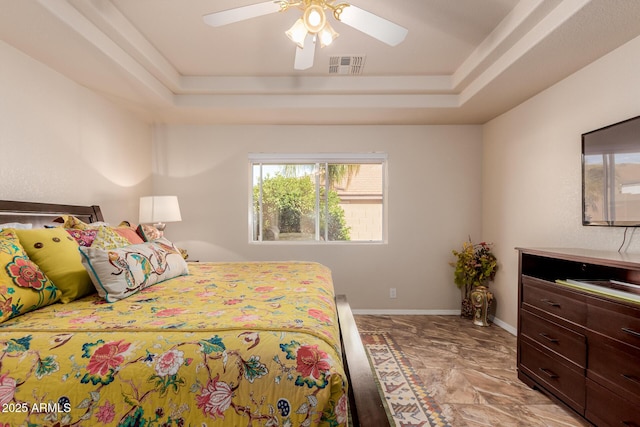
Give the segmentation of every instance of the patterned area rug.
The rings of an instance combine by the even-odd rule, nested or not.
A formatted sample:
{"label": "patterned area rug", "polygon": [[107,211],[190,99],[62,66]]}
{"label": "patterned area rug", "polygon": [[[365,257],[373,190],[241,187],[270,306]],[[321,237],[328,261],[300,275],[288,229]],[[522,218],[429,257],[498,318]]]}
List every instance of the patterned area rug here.
{"label": "patterned area rug", "polygon": [[397,427],[421,427],[425,426],[442,427],[452,427],[445,418],[440,408],[428,392],[420,379],[416,374],[409,362],[393,339],[385,333],[361,332],[360,334],[372,365],[374,369],[387,411],[391,416],[393,421]]}

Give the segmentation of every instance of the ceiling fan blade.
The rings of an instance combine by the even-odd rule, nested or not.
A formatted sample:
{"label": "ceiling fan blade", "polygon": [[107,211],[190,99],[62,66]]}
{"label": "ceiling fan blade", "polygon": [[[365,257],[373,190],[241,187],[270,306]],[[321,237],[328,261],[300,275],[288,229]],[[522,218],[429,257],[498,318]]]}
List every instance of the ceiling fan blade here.
{"label": "ceiling fan blade", "polygon": [[340,16],[340,21],[362,32],[391,46],[396,46],[404,40],[408,32],[407,29],[367,11],[352,5],[347,6],[349,7],[345,7]]}
{"label": "ceiling fan blade", "polygon": [[294,69],[299,70],[305,70],[313,66],[316,47],[316,36],[309,33],[306,37],[304,44],[305,48],[296,47],[296,54],[294,64]]}
{"label": "ceiling fan blade", "polygon": [[203,16],[203,19],[205,23],[214,27],[217,27],[245,20],[273,13],[278,12],[281,10],[279,3],[274,1],[267,1],[265,2],[257,3],[255,4],[208,14]]}

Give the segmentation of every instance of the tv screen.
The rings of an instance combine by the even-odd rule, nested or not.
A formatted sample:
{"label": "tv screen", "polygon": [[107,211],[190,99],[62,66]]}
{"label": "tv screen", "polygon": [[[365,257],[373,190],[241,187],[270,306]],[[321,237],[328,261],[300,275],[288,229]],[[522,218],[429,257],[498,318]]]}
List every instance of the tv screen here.
{"label": "tv screen", "polygon": [[640,226],[640,116],[583,134],[582,139],[582,169],[583,225],[620,226]]}

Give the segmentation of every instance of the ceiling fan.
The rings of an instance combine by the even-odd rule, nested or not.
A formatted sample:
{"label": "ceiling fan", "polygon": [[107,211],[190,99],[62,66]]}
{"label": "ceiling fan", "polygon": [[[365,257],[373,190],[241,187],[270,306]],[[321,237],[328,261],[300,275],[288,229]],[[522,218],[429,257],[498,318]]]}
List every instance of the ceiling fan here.
{"label": "ceiling fan", "polygon": [[298,70],[304,70],[313,66],[316,43],[318,39],[322,48],[330,44],[339,35],[331,26],[327,18],[327,13],[331,13],[335,19],[391,46],[395,46],[404,40],[409,30],[394,23],[355,6],[344,2],[335,3],[339,0],[272,0],[204,15],[203,19],[206,24],[217,27],[277,12],[283,12],[293,8],[299,9],[303,12],[301,16],[285,34],[297,45],[294,68]]}

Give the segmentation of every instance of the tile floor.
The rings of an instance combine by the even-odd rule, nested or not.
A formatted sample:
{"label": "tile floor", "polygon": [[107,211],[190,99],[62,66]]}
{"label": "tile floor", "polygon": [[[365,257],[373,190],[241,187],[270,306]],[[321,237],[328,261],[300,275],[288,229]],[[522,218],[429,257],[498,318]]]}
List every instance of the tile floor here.
{"label": "tile floor", "polygon": [[444,412],[453,427],[506,426],[588,426],[590,425],[554,403],[541,393],[530,388],[518,380],[516,369],[516,337],[495,325],[486,328],[474,326],[471,321],[455,316],[388,316],[356,315],[355,319],[360,331],[388,332],[400,346],[413,367]]}

